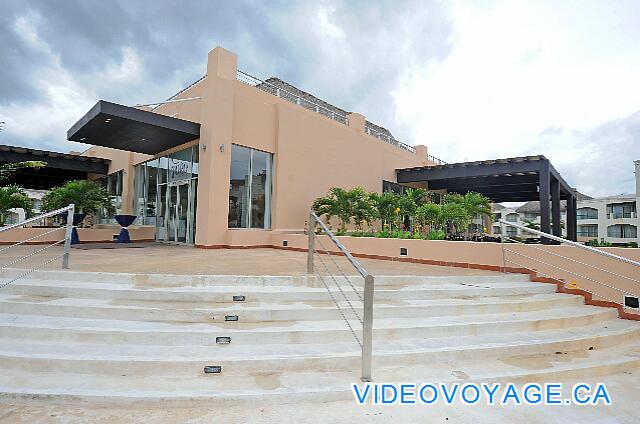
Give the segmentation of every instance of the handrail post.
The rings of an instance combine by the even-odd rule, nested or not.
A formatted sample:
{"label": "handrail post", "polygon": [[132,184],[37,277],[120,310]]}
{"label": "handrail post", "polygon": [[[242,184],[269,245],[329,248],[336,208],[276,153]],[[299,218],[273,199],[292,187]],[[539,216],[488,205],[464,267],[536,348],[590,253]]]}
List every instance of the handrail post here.
{"label": "handrail post", "polygon": [[506,273],[506,269],[505,248],[505,232],[506,228],[503,222],[500,223],[501,233],[501,238],[502,256],[502,260],[503,264],[502,271],[504,273]]}
{"label": "handrail post", "polygon": [[69,256],[71,243],[71,239],[73,224],[74,214],[75,208],[74,204],[70,204],[67,214],[67,223],[65,235],[64,249],[63,258],[62,269],[69,269]]}
{"label": "handrail post", "polygon": [[362,347],[361,370],[361,381],[366,382],[372,381],[371,375],[372,365],[372,340],[373,306],[374,284],[374,277],[371,275],[367,275],[364,280],[363,317]]}
{"label": "handrail post", "polygon": [[307,274],[314,274],[314,264],[315,242],[315,230],[316,222],[315,217],[312,210],[309,215],[308,230],[308,246],[307,269]]}

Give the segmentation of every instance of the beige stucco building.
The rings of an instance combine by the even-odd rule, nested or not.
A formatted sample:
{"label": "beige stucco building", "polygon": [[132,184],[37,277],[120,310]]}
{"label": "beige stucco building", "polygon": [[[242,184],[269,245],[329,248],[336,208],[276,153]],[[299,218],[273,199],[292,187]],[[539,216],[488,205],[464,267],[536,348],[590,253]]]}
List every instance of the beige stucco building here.
{"label": "beige stucco building", "polygon": [[634,161],[635,169],[636,193],[611,196],[583,200],[578,202],[577,216],[578,224],[578,236],[580,241],[587,241],[595,239],[611,243],[615,245],[625,245],[631,242],[639,243],[638,230],[640,223],[637,212],[640,205],[640,160]]}
{"label": "beige stucco building", "polygon": [[424,145],[412,147],[399,142],[385,129],[370,122],[361,114],[342,110],[275,78],[262,81],[237,70],[237,55],[219,47],[209,53],[206,75],[168,100],[153,107],[143,106],[133,108],[101,101],[68,131],[68,139],[94,145],[82,154],[110,159],[108,184],[117,201],[120,213],[138,215],[138,223],[154,227],[157,240],[207,247],[269,244],[273,232],[303,231],[312,201],[333,186],[349,187],[360,186],[372,191],[382,191],[383,181],[395,181],[395,169],[433,164]]}

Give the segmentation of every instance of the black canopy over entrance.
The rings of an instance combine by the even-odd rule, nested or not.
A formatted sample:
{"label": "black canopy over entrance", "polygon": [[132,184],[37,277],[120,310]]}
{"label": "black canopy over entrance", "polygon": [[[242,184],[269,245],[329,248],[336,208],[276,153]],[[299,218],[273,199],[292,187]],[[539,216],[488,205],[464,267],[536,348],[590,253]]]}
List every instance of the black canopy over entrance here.
{"label": "black canopy over entrance", "polygon": [[495,202],[522,202],[534,200],[540,200],[541,231],[551,234],[551,222],[553,222],[553,235],[561,236],[560,200],[567,200],[567,235],[570,240],[577,240],[577,224],[576,220],[577,194],[566,182],[544,156],[529,156],[512,158],[401,169],[396,170],[398,184],[426,183],[429,190],[445,189],[450,192],[463,194],[472,191],[485,195]]}
{"label": "black canopy over entrance", "polygon": [[73,154],[33,149],[14,146],[0,145],[0,164],[30,161],[42,161],[47,163],[47,167],[36,169],[30,168],[18,169],[11,176],[8,183],[17,184],[25,188],[43,190],[62,185],[68,181],[82,179],[87,179],[88,174],[94,174],[107,175],[110,160]]}
{"label": "black canopy over entrance", "polygon": [[67,140],[129,151],[154,155],[180,145],[200,138],[200,124],[135,108],[101,100],[67,131]]}

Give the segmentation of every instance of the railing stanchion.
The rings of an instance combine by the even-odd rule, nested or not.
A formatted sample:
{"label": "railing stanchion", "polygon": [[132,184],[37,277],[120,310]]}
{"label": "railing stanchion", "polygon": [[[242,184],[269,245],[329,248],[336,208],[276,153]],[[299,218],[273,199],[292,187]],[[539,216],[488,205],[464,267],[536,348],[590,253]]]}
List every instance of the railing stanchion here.
{"label": "railing stanchion", "polygon": [[[347,305],[355,317],[362,326],[362,338],[358,337],[357,333],[342,309],[340,304],[323,278],[321,274],[317,273],[319,280],[325,287],[336,307],[361,349],[361,380],[365,382],[372,382],[372,369],[373,311],[374,289],[374,277],[368,273],[316,214],[312,209],[309,214],[309,244],[307,270],[310,273],[314,272],[315,226],[318,225],[322,231],[334,244],[364,280],[364,292],[362,297],[347,275],[332,257],[332,253],[324,245],[321,238],[316,239],[319,245],[318,254],[319,263],[323,266]],[[362,305],[362,314],[359,313],[353,305],[351,296],[347,295],[341,287],[339,281],[332,275],[322,256],[326,254],[340,272]]]}
{"label": "railing stanchion", "polygon": [[65,234],[64,251],[63,255],[62,268],[65,269],[69,269],[69,258],[71,242],[72,233],[75,208],[74,204],[70,204],[67,213],[67,224]]}
{"label": "railing stanchion", "polygon": [[506,269],[505,248],[505,235],[506,229],[504,223],[500,222],[501,230],[501,237],[502,257],[502,261],[503,265],[502,270],[503,273],[506,273]]}
{"label": "railing stanchion", "polygon": [[315,216],[311,213],[310,213],[308,225],[308,246],[307,269],[307,274],[314,274],[314,264],[315,242],[315,229],[316,223]]}
{"label": "railing stanchion", "polygon": [[368,382],[372,381],[371,375],[372,365],[372,339],[373,307],[374,285],[374,278],[371,274],[364,278],[365,286],[364,284],[363,321],[362,346],[361,371],[361,380],[364,382]]}

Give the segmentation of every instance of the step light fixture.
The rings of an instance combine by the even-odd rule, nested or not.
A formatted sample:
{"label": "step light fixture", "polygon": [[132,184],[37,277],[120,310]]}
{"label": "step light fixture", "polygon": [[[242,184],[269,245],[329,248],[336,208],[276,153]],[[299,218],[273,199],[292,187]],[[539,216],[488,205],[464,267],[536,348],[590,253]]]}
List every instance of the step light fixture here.
{"label": "step light fixture", "polygon": [[222,366],[205,366],[204,369],[204,373],[207,374],[217,374],[221,373],[222,369]]}

